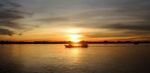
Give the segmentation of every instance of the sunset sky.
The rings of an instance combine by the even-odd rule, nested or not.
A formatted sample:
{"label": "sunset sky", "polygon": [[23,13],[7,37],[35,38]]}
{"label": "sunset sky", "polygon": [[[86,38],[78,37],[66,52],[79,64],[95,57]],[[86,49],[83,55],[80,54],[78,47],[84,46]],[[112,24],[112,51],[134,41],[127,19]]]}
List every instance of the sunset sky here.
{"label": "sunset sky", "polygon": [[0,0],[0,40],[7,40],[28,41],[35,41],[39,40],[48,41],[63,41],[75,39],[86,40],[95,40],[93,41],[102,40],[150,40],[150,0]]}

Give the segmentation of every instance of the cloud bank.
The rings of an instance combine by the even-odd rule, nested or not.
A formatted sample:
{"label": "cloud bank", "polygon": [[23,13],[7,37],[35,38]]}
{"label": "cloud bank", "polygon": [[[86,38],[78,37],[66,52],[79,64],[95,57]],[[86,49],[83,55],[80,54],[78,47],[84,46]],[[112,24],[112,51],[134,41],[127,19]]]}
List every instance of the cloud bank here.
{"label": "cloud bank", "polygon": [[[131,36],[144,36],[142,35],[150,36],[150,20],[149,22],[150,16],[150,0],[99,0],[50,0],[21,0],[23,5],[32,10],[34,14],[33,18],[26,18],[24,19],[32,19],[26,22],[30,25],[22,25],[17,23],[16,21],[20,19],[24,18],[24,17],[21,12],[20,7],[21,9],[21,5],[15,0],[0,0],[0,29],[3,29],[0,32],[8,31],[12,31],[11,35],[15,32],[9,29],[18,29],[23,28],[24,30],[23,32],[29,31],[33,31],[30,29],[36,29],[40,27],[44,29],[49,27],[49,29],[58,27],[61,31],[60,27],[61,27],[65,27],[61,29],[63,29],[67,26],[78,28],[91,29],[98,29],[99,31],[100,32],[96,31],[90,32],[88,33],[90,37],[117,37],[122,36],[126,37]],[[24,28],[24,26],[32,26],[29,28]],[[10,35],[5,33],[0,33],[2,35]],[[107,30],[105,31],[100,31],[102,30]]]}
{"label": "cloud bank", "polygon": [[17,1],[18,0],[0,0],[0,35],[13,35],[14,33],[15,32],[9,29],[18,29],[22,28],[22,25],[19,24],[15,21],[24,17],[21,15],[24,13],[22,12],[18,9],[22,6],[18,4]]}

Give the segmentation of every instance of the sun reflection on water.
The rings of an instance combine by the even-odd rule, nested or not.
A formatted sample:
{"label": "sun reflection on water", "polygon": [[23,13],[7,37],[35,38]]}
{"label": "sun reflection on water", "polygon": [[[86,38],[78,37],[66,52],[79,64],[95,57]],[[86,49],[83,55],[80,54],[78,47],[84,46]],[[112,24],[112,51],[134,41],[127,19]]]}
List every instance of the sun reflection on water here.
{"label": "sun reflection on water", "polygon": [[72,48],[74,49],[71,49],[72,56],[74,57],[78,57],[80,52],[81,51],[77,48]]}
{"label": "sun reflection on water", "polygon": [[76,63],[80,63],[80,56],[81,50],[78,48],[71,48],[70,51],[70,58],[72,62]]}

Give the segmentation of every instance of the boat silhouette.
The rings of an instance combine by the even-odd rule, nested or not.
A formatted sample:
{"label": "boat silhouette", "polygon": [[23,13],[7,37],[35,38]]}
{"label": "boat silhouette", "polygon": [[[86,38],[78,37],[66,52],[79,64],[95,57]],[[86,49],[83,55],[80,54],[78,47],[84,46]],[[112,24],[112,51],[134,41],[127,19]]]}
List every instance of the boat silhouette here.
{"label": "boat silhouette", "polygon": [[68,44],[64,46],[67,48],[88,48],[88,44],[86,42],[82,42],[76,43],[71,42]]}

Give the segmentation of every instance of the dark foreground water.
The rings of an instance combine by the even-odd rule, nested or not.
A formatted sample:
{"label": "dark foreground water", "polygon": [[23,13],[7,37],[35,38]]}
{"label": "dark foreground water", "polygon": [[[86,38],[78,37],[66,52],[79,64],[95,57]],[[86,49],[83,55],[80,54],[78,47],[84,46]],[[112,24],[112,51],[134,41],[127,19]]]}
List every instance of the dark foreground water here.
{"label": "dark foreground water", "polygon": [[60,44],[56,45],[0,45],[0,73],[150,73],[150,45],[90,45],[90,47],[86,49],[82,48],[76,48],[68,49],[63,46],[65,45],[61,45]]}

